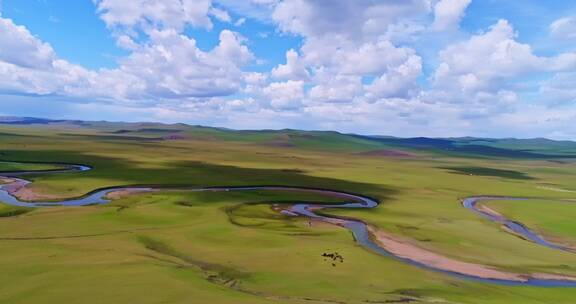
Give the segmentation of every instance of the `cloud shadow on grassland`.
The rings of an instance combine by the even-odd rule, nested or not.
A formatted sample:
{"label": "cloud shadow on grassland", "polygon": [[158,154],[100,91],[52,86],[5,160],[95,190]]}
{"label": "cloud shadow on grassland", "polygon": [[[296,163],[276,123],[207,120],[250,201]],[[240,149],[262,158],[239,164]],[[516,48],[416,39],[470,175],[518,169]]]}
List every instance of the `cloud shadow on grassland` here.
{"label": "cloud shadow on grassland", "polygon": [[380,200],[385,200],[398,193],[399,189],[376,184],[362,183],[340,179],[313,176],[305,174],[304,171],[285,169],[269,169],[242,167],[195,161],[179,161],[167,162],[161,167],[146,167],[137,162],[118,158],[88,155],[83,153],[66,152],[54,150],[32,151],[4,150],[3,160],[25,162],[60,162],[86,164],[92,166],[94,170],[83,172],[74,172],[59,174],[43,174],[42,178],[46,181],[53,180],[68,180],[77,184],[82,182],[82,178],[110,179],[110,186],[121,185],[158,185],[199,187],[214,186],[230,186],[267,185],[330,189],[339,191],[356,193],[374,197]]}

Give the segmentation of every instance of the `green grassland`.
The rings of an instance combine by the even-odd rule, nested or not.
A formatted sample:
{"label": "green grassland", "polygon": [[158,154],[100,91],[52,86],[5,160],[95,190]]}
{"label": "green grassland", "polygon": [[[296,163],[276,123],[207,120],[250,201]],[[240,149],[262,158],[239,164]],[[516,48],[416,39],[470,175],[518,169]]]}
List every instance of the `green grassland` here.
{"label": "green grassland", "polygon": [[52,165],[40,164],[20,163],[4,162],[0,162],[0,171],[5,172],[13,171],[26,170],[48,170],[57,168],[56,166]]}
{"label": "green grassland", "polygon": [[574,219],[576,216],[576,201],[569,201],[549,200],[535,199],[537,200],[515,201],[493,201],[485,203],[491,208],[512,219],[523,223],[532,229],[552,240],[562,243],[576,245],[576,223]]}
{"label": "green grassland", "polygon": [[[359,218],[393,234],[414,240],[418,245],[450,257],[519,272],[543,272],[576,275],[576,255],[544,248],[503,232],[501,228],[461,207],[459,198],[480,194],[537,197],[543,200],[524,202],[494,202],[494,208],[559,238],[576,239],[576,228],[569,220],[569,214],[576,214],[569,204],[550,201],[576,197],[576,193],[551,189],[576,189],[575,164],[569,157],[572,144],[529,150],[535,143],[491,142],[479,149],[481,142],[429,143],[367,138],[330,132],[274,131],[237,131],[180,125],[88,123],[79,125],[0,126],[0,159],[6,161],[65,162],[93,165],[92,171],[30,176],[35,191],[65,197],[78,196],[97,188],[121,185],[176,185],[197,186],[281,185],[325,188],[362,194],[379,199],[382,204],[373,210],[329,210],[332,214]],[[332,202],[339,200],[314,194],[251,191],[239,193],[203,193],[175,192],[139,194],[98,206],[35,209],[0,206],[0,303],[388,303],[403,302],[424,303],[573,303],[576,289],[505,286],[469,281],[421,269],[370,252],[357,245],[348,231],[335,226],[310,224],[308,220],[286,216],[271,210],[271,206],[307,201]],[[0,163],[0,170],[49,169],[39,165]],[[323,252],[339,252],[345,260],[335,266],[321,258]]]}

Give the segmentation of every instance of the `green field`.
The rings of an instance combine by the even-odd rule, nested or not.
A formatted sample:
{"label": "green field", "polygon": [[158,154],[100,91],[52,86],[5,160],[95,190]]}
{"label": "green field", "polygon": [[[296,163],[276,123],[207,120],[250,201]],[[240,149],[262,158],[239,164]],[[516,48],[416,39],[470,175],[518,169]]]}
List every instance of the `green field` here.
{"label": "green field", "polygon": [[[325,188],[362,194],[379,199],[382,205],[370,210],[332,210],[331,214],[358,218],[395,235],[415,241],[419,246],[452,258],[521,273],[540,272],[576,276],[576,254],[545,248],[503,232],[501,228],[463,208],[458,198],[475,195],[499,195],[541,198],[533,201],[489,202],[490,206],[546,235],[567,241],[576,240],[575,206],[556,200],[576,198],[576,163],[571,157],[574,144],[505,140],[486,143],[461,139],[444,142],[410,141],[387,138],[373,139],[330,132],[272,131],[236,131],[179,125],[88,123],[82,126],[60,125],[0,126],[0,157],[1,161],[79,163],[94,166],[92,171],[30,176],[33,191],[65,198],[79,196],[97,188],[121,185],[239,186],[244,185],[279,185]],[[273,204],[290,204],[302,201],[332,202],[336,199],[318,195],[255,191],[239,193],[217,193],[161,192],[135,195],[97,206],[34,209],[0,206],[0,303],[464,303],[574,303],[576,288],[555,288],[508,286],[475,282],[425,270],[368,251],[356,244],[348,230],[327,224],[311,225],[307,219],[285,216],[270,209]],[[0,163],[0,171],[53,169],[47,165]],[[334,266],[320,255],[337,251],[345,261]]]}
{"label": "green field", "polygon": [[576,216],[576,201],[568,201],[548,200],[536,199],[538,200],[516,201],[495,201],[487,203],[490,207],[509,218],[525,223],[527,226],[536,228],[538,233],[545,236],[549,239],[561,243],[574,245],[576,242],[576,223],[574,219]]}

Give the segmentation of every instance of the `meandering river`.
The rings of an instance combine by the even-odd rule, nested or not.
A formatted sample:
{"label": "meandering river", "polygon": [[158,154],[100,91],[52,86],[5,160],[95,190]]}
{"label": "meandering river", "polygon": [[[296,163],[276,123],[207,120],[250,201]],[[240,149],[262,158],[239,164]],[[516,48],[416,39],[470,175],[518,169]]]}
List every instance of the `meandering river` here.
{"label": "meandering river", "polygon": [[[340,226],[350,230],[356,242],[366,249],[378,254],[396,259],[411,265],[463,279],[473,280],[497,284],[514,285],[553,286],[576,287],[576,278],[552,274],[524,274],[512,273],[486,266],[458,261],[421,249],[407,240],[399,239],[360,220],[318,214],[318,210],[337,208],[374,208],[378,206],[378,200],[363,195],[331,190],[300,187],[266,186],[188,188],[173,189],[175,188],[122,186],[95,190],[81,197],[55,201],[25,201],[20,199],[16,193],[29,185],[31,181],[21,178],[27,175],[54,174],[74,171],[79,172],[90,170],[91,166],[72,164],[58,164],[64,169],[49,170],[0,172],[0,177],[4,180],[5,184],[0,185],[0,202],[16,206],[36,208],[62,206],[81,206],[110,203],[109,195],[114,192],[123,191],[127,193],[177,190],[181,191],[202,192],[216,191],[220,192],[235,191],[258,191],[256,190],[299,192],[320,194],[343,199],[349,202],[342,204],[296,204],[281,212],[289,216],[299,216]],[[522,224],[505,218],[501,215],[479,208],[479,202],[487,200],[516,200],[520,198],[479,196],[463,199],[463,206],[492,221],[503,225],[525,239],[550,248],[569,251],[569,248],[549,242]]]}

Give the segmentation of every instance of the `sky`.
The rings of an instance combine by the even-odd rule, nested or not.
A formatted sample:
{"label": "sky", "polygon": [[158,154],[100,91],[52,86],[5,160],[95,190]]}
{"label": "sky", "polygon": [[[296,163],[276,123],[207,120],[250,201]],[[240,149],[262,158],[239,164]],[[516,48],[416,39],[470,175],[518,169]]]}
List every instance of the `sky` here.
{"label": "sky", "polygon": [[539,0],[136,0],[0,0],[0,116],[25,116],[63,119],[175,122],[240,129],[283,129],[326,130],[375,135],[450,137],[460,136],[576,139],[576,0],[549,1]]}

